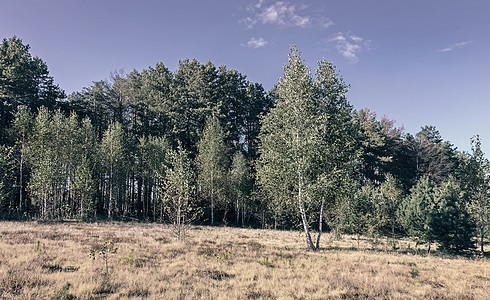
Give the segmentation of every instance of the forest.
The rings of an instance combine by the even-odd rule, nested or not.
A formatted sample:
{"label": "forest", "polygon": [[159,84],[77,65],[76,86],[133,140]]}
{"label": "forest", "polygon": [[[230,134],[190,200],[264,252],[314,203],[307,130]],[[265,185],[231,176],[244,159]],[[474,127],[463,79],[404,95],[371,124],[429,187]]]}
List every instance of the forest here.
{"label": "forest", "polygon": [[390,237],[396,248],[396,237],[405,236],[429,245],[437,243],[440,250],[456,253],[485,250],[490,235],[489,162],[482,151],[480,138],[476,134],[471,140],[471,153],[458,151],[434,126],[426,125],[413,135],[396,126],[394,121],[367,108],[355,109],[347,99],[349,87],[332,63],[322,59],[314,69],[307,66],[298,50],[292,45],[283,75],[269,92],[261,84],[248,81],[246,75],[222,65],[217,67],[211,62],[202,63],[194,59],[182,59],[173,73],[162,62],[146,69],[111,73],[108,80],[95,81],[89,86],[68,95],[56,84],[43,60],[30,54],[30,47],[16,36],[3,39],[0,48],[0,219],[61,221],[66,220],[94,221],[99,220],[144,221],[174,224],[179,239],[185,238],[185,225],[202,224],[303,230],[308,249],[319,250],[322,232],[347,233],[359,236]]}

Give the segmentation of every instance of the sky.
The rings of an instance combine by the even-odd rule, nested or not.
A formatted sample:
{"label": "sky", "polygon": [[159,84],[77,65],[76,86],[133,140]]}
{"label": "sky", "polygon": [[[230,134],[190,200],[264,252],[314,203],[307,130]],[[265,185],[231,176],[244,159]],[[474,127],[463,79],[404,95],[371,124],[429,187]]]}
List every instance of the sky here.
{"label": "sky", "polygon": [[195,58],[203,63],[209,60],[217,66],[225,65],[246,75],[249,81],[262,83],[268,91],[283,74],[283,69],[291,44],[296,45],[306,63],[314,70],[318,60],[326,59],[334,64],[346,83],[352,85],[347,97],[356,109],[367,108],[396,121],[395,125],[412,134],[417,133],[423,125],[432,125],[459,150],[470,151],[470,138],[476,134],[480,135],[484,152],[490,157],[490,0],[312,0],[308,1],[242,0],[184,0],[174,1],[82,0],[0,0],[0,38],[8,38],[15,35],[31,46],[31,53],[45,61],[54,80],[68,94],[88,86],[93,82],[109,78],[111,72],[122,70],[128,73],[134,69],[141,70],[162,61],[172,72],[176,70],[180,59]]}

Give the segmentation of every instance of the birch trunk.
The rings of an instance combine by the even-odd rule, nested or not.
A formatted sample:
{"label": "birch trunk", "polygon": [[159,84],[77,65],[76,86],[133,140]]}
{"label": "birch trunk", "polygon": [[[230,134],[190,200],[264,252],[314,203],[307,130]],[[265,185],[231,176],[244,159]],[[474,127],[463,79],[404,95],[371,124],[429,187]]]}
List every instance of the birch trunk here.
{"label": "birch trunk", "polygon": [[319,244],[320,246],[320,240],[322,232],[323,219],[324,209],[325,200],[323,197],[320,210],[319,223],[319,228],[316,245],[316,250],[318,250],[320,249]]}

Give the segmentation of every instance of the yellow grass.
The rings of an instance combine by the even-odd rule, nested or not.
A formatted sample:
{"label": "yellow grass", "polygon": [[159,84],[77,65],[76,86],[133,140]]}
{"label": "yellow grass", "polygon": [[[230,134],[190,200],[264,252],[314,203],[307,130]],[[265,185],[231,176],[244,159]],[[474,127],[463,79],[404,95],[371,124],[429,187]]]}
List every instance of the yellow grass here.
{"label": "yellow grass", "polygon": [[[334,240],[332,236],[325,235],[322,244],[325,248],[317,252],[306,252],[304,238],[301,232],[211,227],[192,227],[186,244],[175,241],[169,226],[155,224],[101,223],[69,223],[47,224],[11,222],[0,222],[0,298],[11,299],[328,299],[332,298],[405,299],[490,299],[490,262],[486,259],[471,259],[411,254],[408,241],[399,241],[401,248],[395,252],[386,251],[383,243],[374,246],[367,240],[361,240],[361,249],[357,250],[357,243],[353,237],[345,236],[340,240]],[[90,251],[106,242],[112,241],[118,249],[116,253],[107,255],[109,271],[107,275],[104,258],[99,255],[94,261],[90,256]]]}

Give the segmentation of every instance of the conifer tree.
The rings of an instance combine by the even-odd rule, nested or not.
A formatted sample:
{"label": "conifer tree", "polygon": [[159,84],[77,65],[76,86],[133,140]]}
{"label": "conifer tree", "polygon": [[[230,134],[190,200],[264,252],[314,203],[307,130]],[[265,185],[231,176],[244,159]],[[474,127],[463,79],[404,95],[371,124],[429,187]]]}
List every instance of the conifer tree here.
{"label": "conifer tree", "polygon": [[455,178],[451,176],[447,182],[443,183],[438,192],[436,198],[436,206],[431,212],[429,227],[431,231],[431,236],[439,243],[441,250],[449,252],[461,252],[467,250],[471,250],[475,248],[475,242],[476,230],[475,221],[466,209],[466,205],[462,200],[462,193],[461,188]]}
{"label": "conifer tree", "polygon": [[436,185],[430,180],[428,176],[421,177],[416,185],[410,190],[410,194],[404,198],[401,209],[399,213],[402,225],[411,237],[415,238],[419,241],[429,243],[428,252],[430,253],[431,244],[435,238],[432,235],[433,231],[430,227],[432,222],[431,219],[433,210],[436,209]]}

